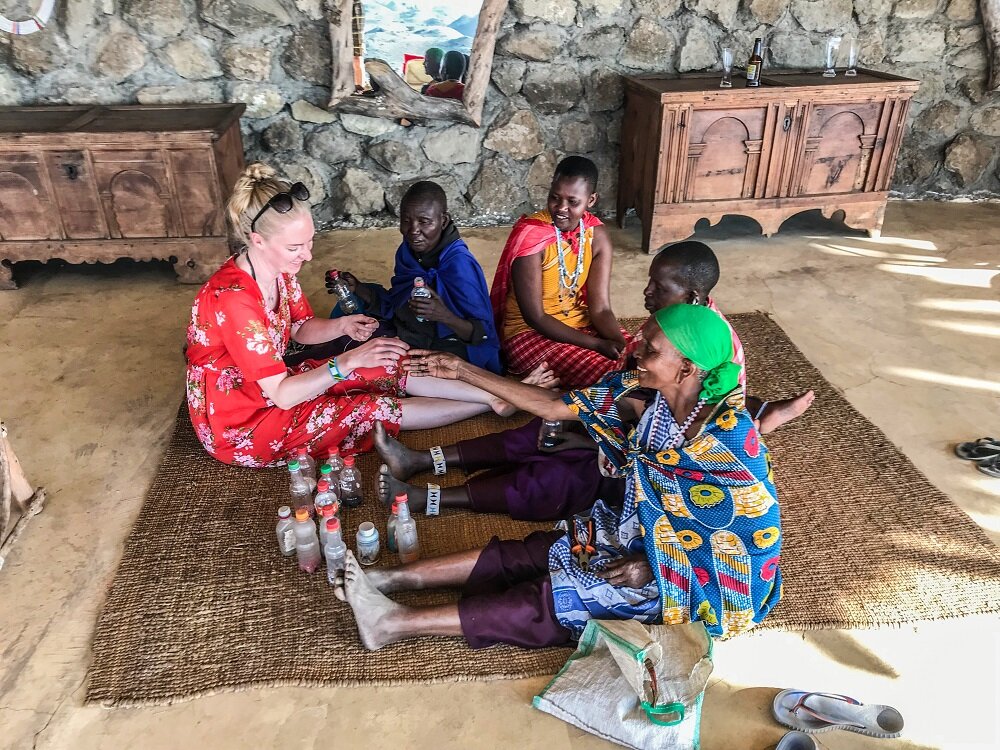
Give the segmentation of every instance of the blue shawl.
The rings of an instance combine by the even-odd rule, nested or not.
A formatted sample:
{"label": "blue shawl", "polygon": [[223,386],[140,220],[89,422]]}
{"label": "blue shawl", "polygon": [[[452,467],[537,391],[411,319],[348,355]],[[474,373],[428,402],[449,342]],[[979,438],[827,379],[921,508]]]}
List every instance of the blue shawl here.
{"label": "blue shawl", "polygon": [[[423,277],[426,284],[433,289],[452,312],[463,319],[481,321],[487,338],[482,344],[468,344],[467,349],[470,363],[499,374],[501,370],[499,356],[499,340],[496,333],[489,293],[482,268],[462,239],[458,238],[441,251],[436,267],[424,268],[404,239],[395,256],[395,267],[390,290],[381,296],[381,317],[390,318],[399,307],[407,303],[416,277]],[[444,339],[455,334],[454,330],[438,322],[437,336]]]}

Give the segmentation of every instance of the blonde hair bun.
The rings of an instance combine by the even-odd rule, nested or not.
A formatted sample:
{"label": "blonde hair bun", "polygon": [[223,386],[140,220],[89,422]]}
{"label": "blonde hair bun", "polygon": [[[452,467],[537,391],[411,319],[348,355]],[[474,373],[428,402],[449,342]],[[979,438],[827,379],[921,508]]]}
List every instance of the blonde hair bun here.
{"label": "blonde hair bun", "polygon": [[[288,182],[278,177],[278,173],[272,166],[259,162],[255,162],[246,166],[234,185],[232,193],[227,202],[227,217],[234,241],[244,246],[248,246],[252,220],[275,194],[288,190]],[[276,220],[276,212],[268,212],[257,222],[257,232],[267,235]],[[309,204],[293,201],[292,214],[309,210]]]}
{"label": "blonde hair bun", "polygon": [[261,182],[273,179],[277,176],[276,170],[269,165],[259,162],[255,162],[245,167],[241,176],[252,182]]}

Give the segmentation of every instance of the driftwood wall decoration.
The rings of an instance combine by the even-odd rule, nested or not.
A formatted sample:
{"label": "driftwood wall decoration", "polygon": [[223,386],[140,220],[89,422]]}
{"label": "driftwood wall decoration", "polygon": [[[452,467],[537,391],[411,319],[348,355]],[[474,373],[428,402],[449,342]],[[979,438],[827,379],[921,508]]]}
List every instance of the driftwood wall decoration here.
{"label": "driftwood wall decoration", "polygon": [[330,109],[375,117],[403,118],[416,122],[443,120],[463,123],[479,127],[481,123],[485,95],[489,83],[498,28],[508,5],[508,0],[483,0],[475,36],[470,53],[470,63],[463,100],[459,101],[426,97],[410,88],[396,71],[383,60],[367,58],[365,66],[370,78],[381,87],[378,97],[354,96],[353,49],[351,34],[352,0],[328,0],[326,13],[329,22],[332,53],[332,79]]}
{"label": "driftwood wall decoration", "polygon": [[982,16],[987,46],[989,68],[990,72],[989,90],[1000,90],[1000,0],[980,0],[980,10]]}

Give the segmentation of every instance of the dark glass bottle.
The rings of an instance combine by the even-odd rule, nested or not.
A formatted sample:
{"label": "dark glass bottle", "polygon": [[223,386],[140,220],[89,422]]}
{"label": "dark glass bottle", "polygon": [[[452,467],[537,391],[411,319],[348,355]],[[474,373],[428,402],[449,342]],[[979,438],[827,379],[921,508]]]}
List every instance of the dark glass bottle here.
{"label": "dark glass bottle", "polygon": [[748,62],[746,71],[747,87],[759,87],[761,79],[763,65],[762,50],[762,38],[756,38],[754,42],[753,52]]}

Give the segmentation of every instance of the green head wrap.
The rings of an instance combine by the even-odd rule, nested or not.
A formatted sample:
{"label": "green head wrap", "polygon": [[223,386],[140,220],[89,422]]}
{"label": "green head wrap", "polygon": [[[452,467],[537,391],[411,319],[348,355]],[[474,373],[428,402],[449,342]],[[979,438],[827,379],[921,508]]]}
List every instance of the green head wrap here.
{"label": "green head wrap", "polygon": [[732,362],[733,352],[732,334],[728,324],[718,313],[706,307],[687,304],[677,304],[662,309],[655,313],[654,318],[668,340],[686,358],[707,374],[703,382],[699,397],[711,404],[717,403],[739,384],[740,366]]}

